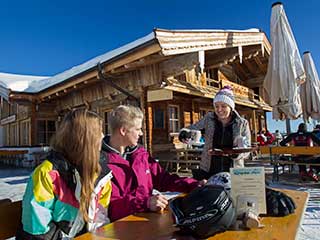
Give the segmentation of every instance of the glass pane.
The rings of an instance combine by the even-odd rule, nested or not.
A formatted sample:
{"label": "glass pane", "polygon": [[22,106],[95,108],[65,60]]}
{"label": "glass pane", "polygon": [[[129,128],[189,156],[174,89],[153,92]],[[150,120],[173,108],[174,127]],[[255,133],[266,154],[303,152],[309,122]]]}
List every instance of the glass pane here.
{"label": "glass pane", "polygon": [[54,132],[55,130],[55,121],[49,121],[51,120],[47,121],[47,127],[48,127],[47,131]]}
{"label": "glass pane", "polygon": [[46,144],[49,144],[51,139],[54,134],[55,133],[50,132],[49,134],[48,132],[48,138],[46,142]]}
{"label": "glass pane", "polygon": [[38,132],[37,136],[38,142],[38,144],[45,144],[46,143],[45,138],[45,132]]}
{"label": "glass pane", "polygon": [[179,130],[179,122],[178,121],[174,121],[173,124],[173,132],[178,132]]}
{"label": "glass pane", "polygon": [[169,131],[172,132],[173,132],[173,123],[170,119],[169,124]]}
{"label": "glass pane", "polygon": [[170,106],[169,109],[169,119],[177,119],[178,117],[178,111],[177,107]]}
{"label": "glass pane", "polygon": [[37,122],[37,126],[38,132],[44,132],[45,130],[45,121],[43,120],[38,120]]}
{"label": "glass pane", "polygon": [[164,111],[161,109],[156,109],[154,112],[154,124],[153,122],[154,128],[159,128],[163,129],[164,127]]}

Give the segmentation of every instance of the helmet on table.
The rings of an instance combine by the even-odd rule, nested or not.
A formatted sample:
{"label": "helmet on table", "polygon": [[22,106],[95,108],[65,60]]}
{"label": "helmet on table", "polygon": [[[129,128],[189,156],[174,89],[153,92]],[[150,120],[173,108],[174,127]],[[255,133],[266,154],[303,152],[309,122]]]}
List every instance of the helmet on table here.
{"label": "helmet on table", "polygon": [[235,222],[236,212],[228,192],[221,186],[205,185],[205,186],[196,188],[186,196],[176,198],[170,202],[169,206],[173,214],[176,225],[184,232],[191,234],[197,237],[204,238],[226,230]]}

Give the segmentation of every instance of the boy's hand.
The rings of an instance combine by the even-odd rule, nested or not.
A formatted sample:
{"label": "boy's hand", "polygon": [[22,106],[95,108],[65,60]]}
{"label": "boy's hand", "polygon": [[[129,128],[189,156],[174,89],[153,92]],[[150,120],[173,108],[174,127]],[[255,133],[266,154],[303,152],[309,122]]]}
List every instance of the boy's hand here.
{"label": "boy's hand", "polygon": [[206,185],[207,181],[208,180],[204,179],[198,182],[198,187],[202,187],[202,186]]}
{"label": "boy's hand", "polygon": [[160,194],[156,194],[156,195],[151,196],[148,201],[149,204],[148,205],[150,210],[155,212],[164,210],[167,206],[168,205],[168,201],[165,196],[164,196]]}

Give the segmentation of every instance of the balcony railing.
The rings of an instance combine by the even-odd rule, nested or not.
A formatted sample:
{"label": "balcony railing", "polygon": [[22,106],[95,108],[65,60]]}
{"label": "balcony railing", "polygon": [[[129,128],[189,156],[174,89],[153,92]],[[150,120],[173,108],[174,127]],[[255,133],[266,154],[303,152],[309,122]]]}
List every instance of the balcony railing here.
{"label": "balcony railing", "polygon": [[220,81],[208,78],[206,80],[207,86],[212,87],[219,89],[220,89],[226,86],[231,86],[232,89],[235,95],[241,97],[253,100],[263,101],[263,99],[251,89],[242,85],[226,80],[220,80]]}

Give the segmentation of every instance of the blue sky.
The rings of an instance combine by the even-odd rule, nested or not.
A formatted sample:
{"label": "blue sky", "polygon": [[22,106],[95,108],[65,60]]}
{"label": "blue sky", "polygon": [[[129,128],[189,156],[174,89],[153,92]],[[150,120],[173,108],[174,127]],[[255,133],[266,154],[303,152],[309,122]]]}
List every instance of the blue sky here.
{"label": "blue sky", "polygon": [[[269,37],[269,29],[271,10],[271,4],[276,1],[263,0],[241,1],[237,0],[221,1],[210,0],[206,1],[191,1],[187,0],[181,1],[170,0],[152,1],[110,1],[100,0],[94,1],[70,0],[59,1],[35,0],[23,1],[1,0],[0,5],[0,72],[4,72],[20,74],[45,75],[54,75],[106,52],[150,33],[153,28],[178,29],[239,29],[258,28],[264,30]],[[314,0],[304,1],[288,0],[283,2],[285,10],[294,34],[301,54],[308,49],[311,53],[316,66],[320,66],[320,45],[318,40],[320,35],[320,17],[318,13],[320,6],[320,1]],[[283,121],[278,125],[270,121],[272,117],[268,116],[268,124],[271,131],[276,129],[285,130]],[[292,123],[292,130],[296,129],[296,123]]]}

